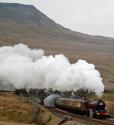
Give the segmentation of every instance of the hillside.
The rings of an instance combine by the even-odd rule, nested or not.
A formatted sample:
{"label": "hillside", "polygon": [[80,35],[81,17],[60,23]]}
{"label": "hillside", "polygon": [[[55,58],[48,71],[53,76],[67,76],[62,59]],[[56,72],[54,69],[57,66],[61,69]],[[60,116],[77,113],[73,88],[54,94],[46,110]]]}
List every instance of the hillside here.
{"label": "hillside", "polygon": [[[49,125],[53,125],[54,123],[57,124],[60,120],[57,116],[53,115],[50,111],[46,109],[42,106],[38,104],[34,104],[34,103],[29,101],[28,99],[20,97],[14,94],[16,93],[13,92],[0,92],[0,125],[44,125],[42,124]],[[51,120],[50,118],[51,116]]]}
{"label": "hillside", "polygon": [[17,4],[9,3],[0,3],[0,46],[7,45],[11,45],[22,42],[30,46],[31,47],[36,47],[41,48],[45,50],[47,55],[54,54],[58,54],[62,53],[66,55],[70,60],[71,62],[75,62],[79,59],[85,59],[91,63],[95,64],[97,69],[100,70],[101,73],[103,77],[103,79],[106,85],[111,88],[114,87],[114,65],[113,67],[114,61],[114,39],[112,38],[103,37],[99,36],[93,36],[76,32],[70,31],[72,30],[67,29],[60,25],[56,23],[52,20],[50,19],[41,12],[34,7],[30,5]]}

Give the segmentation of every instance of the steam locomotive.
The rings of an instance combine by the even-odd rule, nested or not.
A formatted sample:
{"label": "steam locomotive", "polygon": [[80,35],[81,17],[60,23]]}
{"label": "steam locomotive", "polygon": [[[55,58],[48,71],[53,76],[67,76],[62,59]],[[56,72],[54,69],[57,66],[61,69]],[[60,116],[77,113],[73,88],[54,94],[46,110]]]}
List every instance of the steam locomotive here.
{"label": "steam locomotive", "polygon": [[106,110],[105,109],[106,106],[104,102],[101,100],[100,99],[96,101],[96,100],[80,99],[75,99],[61,98],[57,98],[55,101],[56,108],[57,107],[68,110],[70,110],[76,113],[78,113],[89,116],[90,117],[101,118],[105,118],[109,116]]}

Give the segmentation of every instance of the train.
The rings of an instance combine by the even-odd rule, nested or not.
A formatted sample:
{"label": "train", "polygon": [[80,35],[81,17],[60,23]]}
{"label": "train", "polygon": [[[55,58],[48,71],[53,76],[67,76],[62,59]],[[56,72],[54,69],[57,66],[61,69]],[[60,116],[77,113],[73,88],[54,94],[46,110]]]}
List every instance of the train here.
{"label": "train", "polygon": [[106,110],[106,106],[105,102],[100,99],[98,100],[82,99],[77,99],[61,98],[57,98],[55,101],[55,103],[56,107],[71,111],[75,112],[73,113],[78,113],[83,115],[87,115],[88,117],[95,118],[105,118],[109,117],[109,115],[107,111]]}
{"label": "train", "polygon": [[[48,95],[48,96],[45,94],[40,93],[42,94],[41,95],[46,95],[45,96],[45,98],[41,104],[44,104],[45,107],[49,107],[52,108],[56,107],[70,111],[74,113],[79,113],[77,114],[85,115],[92,118],[94,117],[95,118],[109,118],[111,117],[108,113],[106,109],[106,105],[104,101],[100,99],[99,100],[95,100],[87,99],[88,98],[82,99],[83,98],[76,96],[78,97],[73,99],[69,98],[64,98],[61,96],[57,94]],[[37,95],[36,94],[35,90],[30,91],[29,93],[24,89],[18,89],[20,90],[15,90],[15,92],[17,95],[21,95],[26,97],[33,96],[35,95],[38,96],[40,97],[38,94]],[[41,97],[41,98],[43,97],[41,96]]]}

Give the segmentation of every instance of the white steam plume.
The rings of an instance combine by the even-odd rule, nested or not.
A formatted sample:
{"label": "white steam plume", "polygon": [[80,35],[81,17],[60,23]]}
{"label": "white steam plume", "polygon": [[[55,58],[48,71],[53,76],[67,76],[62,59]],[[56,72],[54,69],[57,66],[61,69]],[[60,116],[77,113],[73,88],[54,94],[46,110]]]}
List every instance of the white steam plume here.
{"label": "white steam plume", "polygon": [[19,44],[14,46],[10,46],[0,47],[0,79],[1,83],[6,84],[4,85],[11,84],[16,88],[21,88],[25,87],[30,88],[50,88],[62,90],[74,90],[76,91],[80,89],[87,89],[96,93],[96,95],[101,96],[103,91],[104,91],[104,86],[102,82],[102,79],[99,72],[96,70],[94,65],[93,64],[89,64],[85,61],[84,60],[80,60],[74,64],[70,64],[69,60],[63,55],[49,56],[44,56],[44,52],[43,50],[33,49],[28,48],[28,46],[21,44]]}

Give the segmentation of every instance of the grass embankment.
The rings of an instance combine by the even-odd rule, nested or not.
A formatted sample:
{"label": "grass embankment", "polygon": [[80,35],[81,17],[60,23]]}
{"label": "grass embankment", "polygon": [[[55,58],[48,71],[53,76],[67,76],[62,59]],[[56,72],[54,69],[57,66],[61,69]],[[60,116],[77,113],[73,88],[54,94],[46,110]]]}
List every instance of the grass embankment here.
{"label": "grass embankment", "polygon": [[19,125],[18,123],[20,123],[20,125],[27,124],[34,123],[38,125],[52,125],[56,124],[59,120],[58,118],[53,115],[47,110],[41,106],[39,105],[36,106],[32,103],[27,100],[23,99],[22,98],[17,96],[13,93],[9,92],[0,92],[0,125]]}
{"label": "grass embankment", "polygon": [[0,121],[12,121],[22,123],[28,123],[29,121],[30,116],[33,110],[33,108],[32,104],[28,103],[12,93],[6,92],[8,93],[4,92],[0,92]]}

